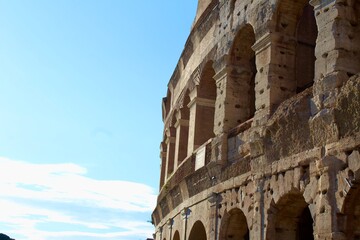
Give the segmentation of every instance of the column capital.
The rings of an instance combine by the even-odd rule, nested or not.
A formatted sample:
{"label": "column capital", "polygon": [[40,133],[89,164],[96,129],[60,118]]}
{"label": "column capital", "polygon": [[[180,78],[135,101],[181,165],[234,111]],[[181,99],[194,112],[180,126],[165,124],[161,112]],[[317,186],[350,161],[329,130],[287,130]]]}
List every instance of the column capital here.
{"label": "column capital", "polygon": [[262,51],[270,46],[273,41],[273,37],[276,35],[275,33],[267,32],[261,38],[257,40],[251,48],[253,49],[255,53],[261,52]]}
{"label": "column capital", "polygon": [[167,139],[165,141],[166,144],[173,143],[175,143],[176,139],[175,137],[167,137]]}
{"label": "column capital", "polygon": [[214,75],[214,79],[216,83],[216,84],[218,88],[219,82],[220,84],[227,75],[228,66],[224,66]]}
{"label": "column capital", "polygon": [[215,100],[207,99],[198,97],[194,97],[196,98],[192,99],[188,105],[189,108],[193,107],[194,105],[208,107],[215,107]]}
{"label": "column capital", "polygon": [[183,119],[177,119],[176,123],[175,124],[175,128],[178,128],[180,126],[189,126],[189,120]]}

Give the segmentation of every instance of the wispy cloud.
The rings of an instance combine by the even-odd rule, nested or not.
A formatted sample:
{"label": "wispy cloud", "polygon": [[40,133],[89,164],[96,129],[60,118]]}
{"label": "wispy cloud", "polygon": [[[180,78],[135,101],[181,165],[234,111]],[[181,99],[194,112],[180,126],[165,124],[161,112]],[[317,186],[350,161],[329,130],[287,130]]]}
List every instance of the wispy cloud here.
{"label": "wispy cloud", "polygon": [[156,196],[152,188],[144,184],[122,181],[111,181],[97,180],[86,176],[86,169],[78,165],[70,163],[60,164],[35,164],[22,161],[17,161],[0,157],[0,229],[19,240],[36,240],[63,239],[87,239],[91,238],[124,239],[145,238],[151,236],[152,226],[143,219],[149,219],[156,200]]}

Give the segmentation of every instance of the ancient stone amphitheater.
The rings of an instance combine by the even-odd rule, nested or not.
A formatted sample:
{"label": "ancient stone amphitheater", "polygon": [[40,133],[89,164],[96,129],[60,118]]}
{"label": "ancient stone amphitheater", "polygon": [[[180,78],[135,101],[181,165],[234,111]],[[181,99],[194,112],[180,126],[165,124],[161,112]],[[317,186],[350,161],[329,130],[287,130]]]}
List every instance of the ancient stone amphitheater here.
{"label": "ancient stone amphitheater", "polygon": [[360,0],[232,0],[199,0],[197,14],[184,49],[168,85],[167,95],[163,100],[164,135],[161,145],[161,169],[160,190],[157,205],[152,215],[156,240],[229,240],[246,239],[259,240],[360,239],[360,74]]}

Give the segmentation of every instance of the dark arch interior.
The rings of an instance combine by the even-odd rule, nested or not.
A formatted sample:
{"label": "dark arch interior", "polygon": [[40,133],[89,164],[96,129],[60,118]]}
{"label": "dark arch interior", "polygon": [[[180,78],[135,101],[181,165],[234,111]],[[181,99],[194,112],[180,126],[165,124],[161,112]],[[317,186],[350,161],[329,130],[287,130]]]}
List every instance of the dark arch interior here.
{"label": "dark arch interior", "polygon": [[207,239],[206,234],[205,228],[203,224],[199,221],[197,221],[192,228],[189,235],[189,240],[205,240]]}
{"label": "dark arch interior", "polygon": [[345,224],[345,228],[342,230],[345,231],[348,239],[360,240],[360,200],[359,202],[360,196],[360,184],[358,183],[353,185],[346,197],[344,204],[344,217],[346,218],[339,218],[342,220],[339,225]]}
{"label": "dark arch interior", "polygon": [[178,231],[176,231],[174,235],[173,240],[180,240],[180,236]]}
{"label": "dark arch interior", "polygon": [[242,211],[239,209],[234,209],[229,212],[229,217],[225,218],[221,228],[220,239],[223,240],[248,240],[250,239],[249,230],[247,223],[246,218]]}
{"label": "dark arch interior", "polygon": [[351,48],[354,52],[355,53],[354,66],[351,67],[351,69],[348,69],[348,74],[352,75],[357,73],[360,72],[360,0],[354,0],[353,3],[353,16],[350,20],[351,27],[352,25],[351,31],[348,32],[348,36],[351,36],[352,40],[351,41]]}
{"label": "dark arch interior", "polygon": [[198,96],[204,98],[214,100],[216,99],[216,84],[214,79],[215,71],[212,66],[213,62],[211,61],[209,61],[205,66],[203,69],[200,80],[200,83],[198,89],[199,89],[198,94]]}
{"label": "dark arch interior", "polygon": [[287,240],[291,239],[298,240],[313,240],[313,221],[308,205],[300,194],[289,194],[284,196],[275,207],[277,210],[274,217],[275,231],[275,239],[280,240]]}
{"label": "dark arch interior", "polygon": [[255,113],[255,78],[257,70],[256,71],[255,53],[252,48],[255,42],[255,34],[251,25],[248,24],[239,30],[234,40],[234,42],[230,52],[230,68],[229,77],[234,87],[233,95],[236,99],[233,104],[235,116],[229,120],[232,127],[234,127],[243,122],[253,117]]}
{"label": "dark arch interior", "polygon": [[211,106],[211,102],[215,103],[217,91],[216,84],[214,78],[215,72],[212,66],[213,61],[209,61],[204,67],[200,79],[200,83],[199,83],[197,96],[199,99],[199,101],[204,101],[204,100],[209,102],[209,104],[205,104],[199,103],[197,106],[196,110],[195,127],[196,125],[195,134],[195,145],[199,146],[205,143],[206,141],[215,136],[214,131],[214,124],[215,106]]}
{"label": "dark arch interior", "polygon": [[306,4],[303,10],[297,26],[296,33],[296,37],[297,41],[296,46],[295,75],[296,81],[296,91],[297,93],[301,92],[307,88],[312,86],[314,80],[315,64],[315,51],[316,41],[318,33],[313,7],[308,4]]}
{"label": "dark arch interior", "polygon": [[297,240],[312,240],[314,239],[313,234],[313,222],[312,217],[310,211],[308,207],[306,207],[301,214],[299,218],[299,221],[297,229]]}

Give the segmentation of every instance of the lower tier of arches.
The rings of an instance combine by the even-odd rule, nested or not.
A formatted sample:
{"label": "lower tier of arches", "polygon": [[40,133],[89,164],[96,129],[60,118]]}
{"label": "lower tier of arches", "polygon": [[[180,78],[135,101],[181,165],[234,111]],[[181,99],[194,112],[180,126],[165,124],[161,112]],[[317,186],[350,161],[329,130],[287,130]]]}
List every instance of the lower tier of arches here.
{"label": "lower tier of arches", "polygon": [[[156,224],[155,240],[265,240],[275,239],[280,240],[324,240],[333,239],[337,240],[360,239],[360,153],[356,148],[347,152],[336,151],[337,156],[331,155],[323,156],[315,154],[291,159],[283,159],[273,163],[271,172],[256,173],[252,172],[246,173],[213,186],[186,200],[173,209]],[[320,158],[313,158],[317,155]]]}

